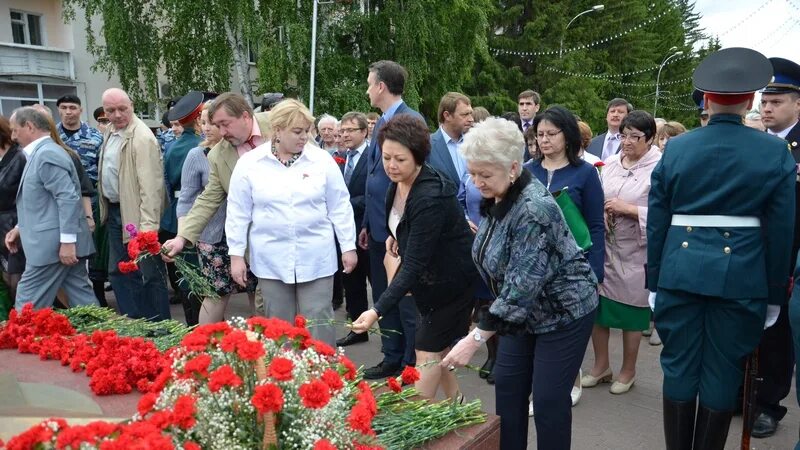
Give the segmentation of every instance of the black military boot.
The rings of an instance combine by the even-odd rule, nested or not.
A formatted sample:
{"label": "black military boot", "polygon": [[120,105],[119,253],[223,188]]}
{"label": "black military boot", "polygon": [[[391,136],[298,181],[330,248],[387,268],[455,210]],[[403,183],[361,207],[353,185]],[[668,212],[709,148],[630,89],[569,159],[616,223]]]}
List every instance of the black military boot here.
{"label": "black military boot", "polygon": [[696,421],[694,443],[694,450],[724,450],[733,411],[716,411],[700,405],[697,415]]}
{"label": "black military boot", "polygon": [[663,409],[664,427],[666,446],[666,450],[691,450],[694,435],[696,403],[695,401],[677,401],[671,400],[665,397],[663,400]]}

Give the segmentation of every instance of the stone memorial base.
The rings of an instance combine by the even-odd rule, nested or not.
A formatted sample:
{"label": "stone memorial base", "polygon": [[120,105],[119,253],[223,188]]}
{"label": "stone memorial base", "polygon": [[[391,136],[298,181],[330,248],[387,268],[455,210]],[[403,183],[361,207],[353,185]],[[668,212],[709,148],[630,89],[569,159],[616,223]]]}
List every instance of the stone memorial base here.
{"label": "stone memorial base", "polygon": [[[16,350],[0,350],[0,439],[5,441],[44,420],[53,417],[63,417],[71,424],[84,424],[95,420],[122,421],[134,415],[141,394],[137,392],[124,395],[97,396],[92,393],[85,372],[75,372],[53,360],[41,361],[37,355],[21,354]],[[500,436],[499,417],[489,414],[485,423],[457,430],[422,447],[427,450],[453,450],[457,449],[484,450],[499,449]]]}

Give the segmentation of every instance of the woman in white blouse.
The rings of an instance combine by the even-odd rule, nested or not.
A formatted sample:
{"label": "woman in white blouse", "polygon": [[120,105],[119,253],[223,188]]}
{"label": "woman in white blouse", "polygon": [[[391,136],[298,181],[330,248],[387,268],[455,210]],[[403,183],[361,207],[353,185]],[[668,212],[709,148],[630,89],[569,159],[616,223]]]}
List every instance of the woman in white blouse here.
{"label": "woman in white blouse", "polygon": [[[299,101],[286,98],[269,113],[273,132],[273,139],[243,155],[236,164],[230,183],[225,230],[231,258],[231,270],[234,281],[244,286],[246,279],[245,252],[249,249],[250,270],[259,278],[267,316],[280,318],[291,322],[297,313],[322,324],[334,317],[330,299],[333,291],[333,276],[338,268],[334,239],[338,240],[341,249],[344,272],[349,273],[357,264],[355,222],[347,188],[339,168],[327,152],[309,143],[307,134],[315,121],[309,110]],[[335,341],[333,325],[321,325],[310,328],[314,337],[332,346]]]}

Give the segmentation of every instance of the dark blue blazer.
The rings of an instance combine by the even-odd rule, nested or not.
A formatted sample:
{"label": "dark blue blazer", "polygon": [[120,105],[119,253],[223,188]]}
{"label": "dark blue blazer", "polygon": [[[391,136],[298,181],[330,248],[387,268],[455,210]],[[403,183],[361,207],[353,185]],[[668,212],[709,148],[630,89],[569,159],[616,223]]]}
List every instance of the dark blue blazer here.
{"label": "dark blue blazer", "polygon": [[[382,116],[374,127],[373,137],[367,150],[367,161],[365,213],[362,225],[370,234],[373,240],[383,242],[388,238],[388,232],[386,225],[386,214],[385,201],[387,192],[391,182],[383,169],[381,151],[378,145],[380,133],[380,129],[385,122]],[[399,105],[394,115],[405,114],[414,115],[424,121],[423,117],[416,111],[410,108],[404,102]]]}
{"label": "dark blue blazer", "polygon": [[461,186],[461,180],[448,150],[443,132],[440,128],[430,136],[431,152],[428,158],[428,163],[447,177],[457,186]]}
{"label": "dark blue blazer", "polygon": [[[608,132],[600,134],[591,140],[590,144],[586,150],[587,152],[596,156],[602,159],[603,149],[607,133]],[[620,144],[618,144],[616,149],[614,153],[618,153],[620,150]]]}
{"label": "dark blue blazer", "polygon": [[358,161],[353,170],[350,181],[347,185],[350,196],[350,201],[353,209],[356,228],[359,228],[364,219],[365,207],[365,194],[368,162],[367,154],[369,150],[369,146],[367,146],[362,153]]}

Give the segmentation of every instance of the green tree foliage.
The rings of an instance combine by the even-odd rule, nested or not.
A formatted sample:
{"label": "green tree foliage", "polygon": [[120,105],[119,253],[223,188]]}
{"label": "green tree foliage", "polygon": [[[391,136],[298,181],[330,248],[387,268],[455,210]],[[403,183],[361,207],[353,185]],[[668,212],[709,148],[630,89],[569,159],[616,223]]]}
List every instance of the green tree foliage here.
{"label": "green tree foliage", "polygon": [[[713,39],[707,42],[692,0],[606,1],[604,10],[582,15],[566,28],[572,18],[595,5],[595,0],[340,0],[319,6],[315,93],[315,112],[339,115],[351,110],[369,110],[365,89],[368,64],[381,59],[396,60],[408,69],[410,76],[403,99],[420,110],[433,126],[439,99],[447,91],[462,91],[473,98],[473,104],[487,107],[494,115],[516,110],[516,93],[529,88],[542,93],[544,106],[559,103],[575,111],[599,133],[605,129],[605,104],[613,97],[626,97],[636,107],[653,112],[658,69],[669,55],[680,50],[684,55],[669,59],[660,76],[658,116],[693,126],[698,122],[691,100],[691,73],[701,57],[720,46]],[[114,0],[63,0],[71,18],[81,8],[89,19],[96,16],[103,18],[102,29],[89,20],[89,49],[97,58],[96,69],[119,75],[123,87],[140,99],[155,99],[158,74],[161,69],[176,93],[194,89],[230,90],[232,76],[237,77],[245,92],[283,92],[308,102],[310,91],[312,0]],[[249,81],[246,61],[248,47],[257,54],[257,79]]]}

